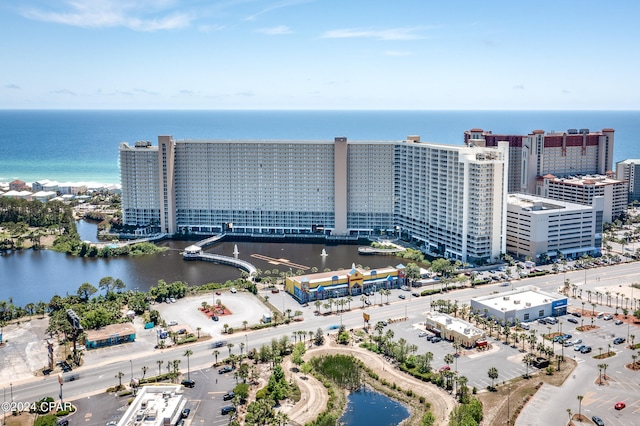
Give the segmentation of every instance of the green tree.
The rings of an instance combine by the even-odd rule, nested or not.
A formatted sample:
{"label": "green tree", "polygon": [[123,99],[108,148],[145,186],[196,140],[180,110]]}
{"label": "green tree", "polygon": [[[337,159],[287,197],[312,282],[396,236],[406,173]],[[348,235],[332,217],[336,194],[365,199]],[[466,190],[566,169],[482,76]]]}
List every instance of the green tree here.
{"label": "green tree", "polygon": [[187,349],[183,354],[187,359],[187,379],[190,380],[190,369],[189,360],[191,355],[193,355],[193,351],[189,349]]}
{"label": "green tree", "polygon": [[498,378],[499,375],[498,372],[497,368],[493,367],[491,367],[488,371],[488,377],[492,380],[491,385],[491,389],[494,389],[494,380]]}
{"label": "green tree", "polygon": [[91,296],[97,292],[97,290],[94,286],[87,282],[81,284],[77,291],[78,296],[82,297],[85,301],[88,301]]}

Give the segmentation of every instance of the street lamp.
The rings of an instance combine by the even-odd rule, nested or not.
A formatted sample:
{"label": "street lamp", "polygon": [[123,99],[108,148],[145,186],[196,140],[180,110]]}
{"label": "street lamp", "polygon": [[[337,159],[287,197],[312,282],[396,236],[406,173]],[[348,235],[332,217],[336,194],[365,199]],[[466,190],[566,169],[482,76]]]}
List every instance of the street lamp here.
{"label": "street lamp", "polygon": [[131,379],[130,382],[133,382],[133,371],[132,360],[130,360],[131,375]]}

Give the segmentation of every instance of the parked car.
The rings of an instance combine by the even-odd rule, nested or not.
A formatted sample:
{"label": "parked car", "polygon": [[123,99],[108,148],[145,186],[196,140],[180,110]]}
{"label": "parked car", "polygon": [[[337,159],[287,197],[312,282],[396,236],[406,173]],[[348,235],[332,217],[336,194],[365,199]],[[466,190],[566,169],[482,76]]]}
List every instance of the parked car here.
{"label": "parked car", "polygon": [[576,311],[577,312],[573,312],[570,314],[576,317],[581,317],[582,315],[581,313]]}
{"label": "parked car", "polygon": [[577,345],[582,343],[582,339],[576,339],[575,341],[574,339],[574,344]]}
{"label": "parked car", "polygon": [[424,332],[420,332],[418,336],[419,337],[425,337],[429,334],[428,333],[423,331]]}
{"label": "parked car", "polygon": [[166,325],[170,326],[174,326],[178,324],[178,322],[174,320],[172,321],[171,321]]}
{"label": "parked car", "polygon": [[237,293],[237,292],[236,288],[232,287],[230,289],[231,294],[232,293]]}
{"label": "parked car", "polygon": [[613,316],[609,314],[607,315],[606,315],[602,318],[606,321],[614,319],[613,318]]}
{"label": "parked car", "polygon": [[530,330],[530,325],[527,323],[521,323],[520,326],[523,330]]}
{"label": "parked car", "polygon": [[615,338],[613,342],[616,345],[624,343],[626,340],[625,338],[619,337],[617,338]]}
{"label": "parked car", "polygon": [[221,295],[221,291],[216,291],[215,294],[217,295]]}
{"label": "parked car", "polygon": [[400,294],[398,297],[401,299],[405,299],[407,297],[403,294]]}
{"label": "parked car", "polygon": [[605,426],[605,424],[603,420],[599,417],[597,416],[593,416],[592,419],[593,423],[597,426]]}
{"label": "parked car", "polygon": [[176,303],[176,299],[173,297],[171,297],[170,300],[171,303]]}
{"label": "parked car", "polygon": [[590,346],[583,346],[580,351],[583,354],[590,353],[591,351],[592,350]]}
{"label": "parked car", "polygon": [[212,320],[217,322],[218,320],[219,322],[219,317],[215,315],[213,315],[212,318]]}
{"label": "parked car", "polygon": [[578,320],[574,318],[567,318],[567,321],[574,324],[578,324]]}
{"label": "parked car", "polygon": [[432,339],[431,337],[431,342],[433,343],[437,343],[441,341],[442,339],[440,337],[436,336],[435,335]]}
{"label": "parked car", "polygon": [[221,409],[221,414],[224,415],[229,414],[236,411],[236,408],[232,406],[223,406]]}
{"label": "parked car", "polygon": [[622,325],[623,323],[623,321],[621,320],[617,320],[613,323],[616,325]]}
{"label": "parked car", "polygon": [[440,370],[441,371],[449,371],[451,370],[449,365],[445,365],[441,367]]}
{"label": "parked car", "polygon": [[564,340],[563,346],[566,347],[573,346],[574,344],[574,342],[569,340],[565,341]]}
{"label": "parked car", "polygon": [[182,412],[182,416],[183,418],[187,418],[189,415],[191,410],[188,408],[184,408]]}
{"label": "parked car", "polygon": [[223,395],[223,401],[227,401],[233,399],[235,397],[235,393],[233,391],[229,391]]}
{"label": "parked car", "polygon": [[576,351],[580,352],[584,346],[585,345],[576,344],[574,347],[574,351]]}
{"label": "parked car", "polygon": [[617,402],[614,406],[615,409],[617,410],[621,410],[625,408],[626,406],[627,405],[623,402]]}
{"label": "parked car", "polygon": [[196,381],[188,379],[190,380],[184,380],[180,383],[184,386],[189,388],[193,388],[195,386],[195,382]]}
{"label": "parked car", "polygon": [[420,297],[420,293],[416,292],[413,292],[412,295],[414,297]]}
{"label": "parked car", "polygon": [[233,367],[229,366],[230,365],[226,365],[224,366],[218,370],[218,373],[221,374],[229,373],[229,372],[233,371]]}

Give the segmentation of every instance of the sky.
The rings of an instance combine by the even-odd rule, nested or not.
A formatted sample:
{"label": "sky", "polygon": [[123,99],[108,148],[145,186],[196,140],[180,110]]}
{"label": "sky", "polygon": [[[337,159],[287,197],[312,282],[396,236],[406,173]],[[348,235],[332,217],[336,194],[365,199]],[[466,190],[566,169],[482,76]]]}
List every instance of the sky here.
{"label": "sky", "polygon": [[636,0],[441,1],[413,0],[0,0],[0,109],[190,109],[429,110],[640,110],[640,2]]}

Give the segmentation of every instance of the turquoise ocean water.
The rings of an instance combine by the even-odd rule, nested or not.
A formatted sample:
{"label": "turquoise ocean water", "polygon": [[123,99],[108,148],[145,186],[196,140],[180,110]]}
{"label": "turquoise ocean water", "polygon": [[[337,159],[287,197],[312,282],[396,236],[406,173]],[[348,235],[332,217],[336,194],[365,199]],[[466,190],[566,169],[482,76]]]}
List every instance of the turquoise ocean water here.
{"label": "turquoise ocean water", "polygon": [[125,141],[149,140],[156,144],[158,135],[172,135],[177,139],[279,140],[331,140],[337,136],[345,136],[351,140],[401,140],[410,135],[420,135],[423,141],[462,145],[464,131],[476,127],[502,134],[526,134],[535,129],[562,131],[572,128],[589,128],[593,132],[609,126],[615,129],[614,163],[623,159],[640,157],[640,111],[105,111],[47,110],[0,110],[0,181],[9,181],[18,178],[27,182],[46,178],[59,181],[85,181],[105,183],[119,183],[118,144]]}

